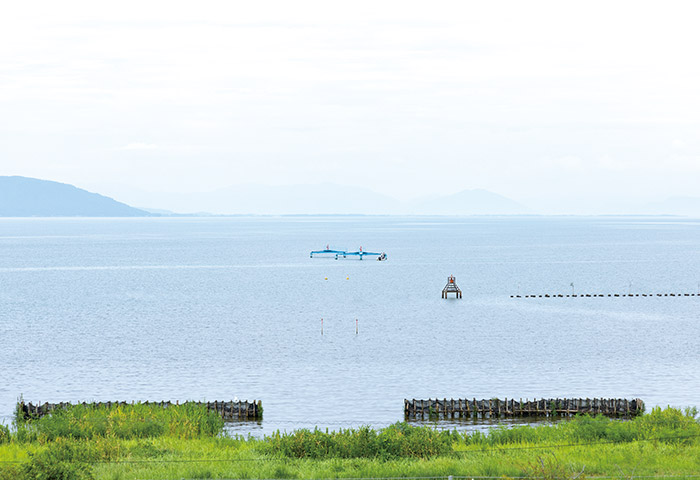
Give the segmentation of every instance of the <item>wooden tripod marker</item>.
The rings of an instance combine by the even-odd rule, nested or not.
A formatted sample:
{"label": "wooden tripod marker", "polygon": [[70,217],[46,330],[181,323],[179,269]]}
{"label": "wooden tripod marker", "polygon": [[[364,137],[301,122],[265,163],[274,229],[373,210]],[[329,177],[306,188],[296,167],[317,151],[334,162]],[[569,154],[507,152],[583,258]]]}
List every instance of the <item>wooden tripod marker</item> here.
{"label": "wooden tripod marker", "polygon": [[448,298],[448,293],[454,293],[456,298],[462,298],[462,294],[461,290],[457,286],[455,282],[455,277],[451,275],[448,278],[448,282],[442,291],[442,298]]}

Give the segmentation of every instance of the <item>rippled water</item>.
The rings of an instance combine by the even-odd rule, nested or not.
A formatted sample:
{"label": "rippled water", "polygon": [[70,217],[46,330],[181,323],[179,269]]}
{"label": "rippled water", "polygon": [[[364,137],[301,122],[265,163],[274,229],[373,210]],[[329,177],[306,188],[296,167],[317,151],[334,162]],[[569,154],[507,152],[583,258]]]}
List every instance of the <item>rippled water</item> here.
{"label": "rippled water", "polygon": [[[255,434],[313,426],[385,425],[403,419],[403,398],[454,397],[640,397],[650,405],[700,406],[700,297],[569,298],[515,299],[509,295],[571,293],[571,282],[577,293],[697,293],[700,280],[700,221],[669,218],[584,218],[240,217],[234,218],[80,219],[0,219],[0,416],[8,423],[19,394],[29,401],[199,400],[262,399],[265,410],[263,422],[233,425],[234,431]],[[388,262],[309,258],[309,252],[329,244],[338,248],[387,251]],[[448,275],[454,274],[465,298],[442,300],[440,294]]]}

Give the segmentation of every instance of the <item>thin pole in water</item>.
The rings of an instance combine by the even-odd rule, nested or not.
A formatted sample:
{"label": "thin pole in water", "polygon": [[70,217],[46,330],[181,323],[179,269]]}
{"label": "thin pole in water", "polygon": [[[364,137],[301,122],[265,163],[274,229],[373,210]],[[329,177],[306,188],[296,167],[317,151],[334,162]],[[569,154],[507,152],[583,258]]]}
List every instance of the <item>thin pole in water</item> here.
{"label": "thin pole in water", "polygon": [[358,320],[356,317],[356,336],[358,333]]}
{"label": "thin pole in water", "polygon": [[574,287],[574,283],[572,282],[570,285],[572,289],[572,295],[576,294],[575,293]]}
{"label": "thin pole in water", "polygon": [[321,318],[321,335],[323,335],[323,318]]}

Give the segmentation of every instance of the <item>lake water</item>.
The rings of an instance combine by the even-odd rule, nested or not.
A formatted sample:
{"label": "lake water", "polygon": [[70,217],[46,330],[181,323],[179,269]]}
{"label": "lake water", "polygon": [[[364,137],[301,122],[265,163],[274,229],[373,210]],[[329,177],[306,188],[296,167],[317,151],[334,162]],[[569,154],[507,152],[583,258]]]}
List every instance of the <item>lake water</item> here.
{"label": "lake water", "polygon": [[[265,410],[263,422],[232,425],[232,431],[253,435],[313,426],[336,428],[369,424],[380,427],[403,419],[403,398],[641,397],[648,405],[700,406],[700,297],[513,298],[509,295],[571,293],[573,282],[576,293],[697,293],[700,280],[700,220],[651,218],[246,217],[230,218],[61,219],[0,219],[0,417],[7,424],[20,393],[28,401],[202,400],[261,399]],[[309,252],[326,246],[387,252],[389,261],[309,258]],[[441,300],[441,290],[452,273],[465,297]]]}

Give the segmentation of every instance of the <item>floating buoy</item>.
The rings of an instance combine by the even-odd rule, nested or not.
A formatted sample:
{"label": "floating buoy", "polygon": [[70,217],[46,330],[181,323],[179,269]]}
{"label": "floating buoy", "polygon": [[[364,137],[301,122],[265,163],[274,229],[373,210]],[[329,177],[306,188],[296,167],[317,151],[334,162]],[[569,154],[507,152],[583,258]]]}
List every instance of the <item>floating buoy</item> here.
{"label": "floating buoy", "polygon": [[328,280],[328,277],[325,277],[325,280]]}
{"label": "floating buoy", "polygon": [[349,280],[349,276],[348,277],[347,275],[346,280]]}

